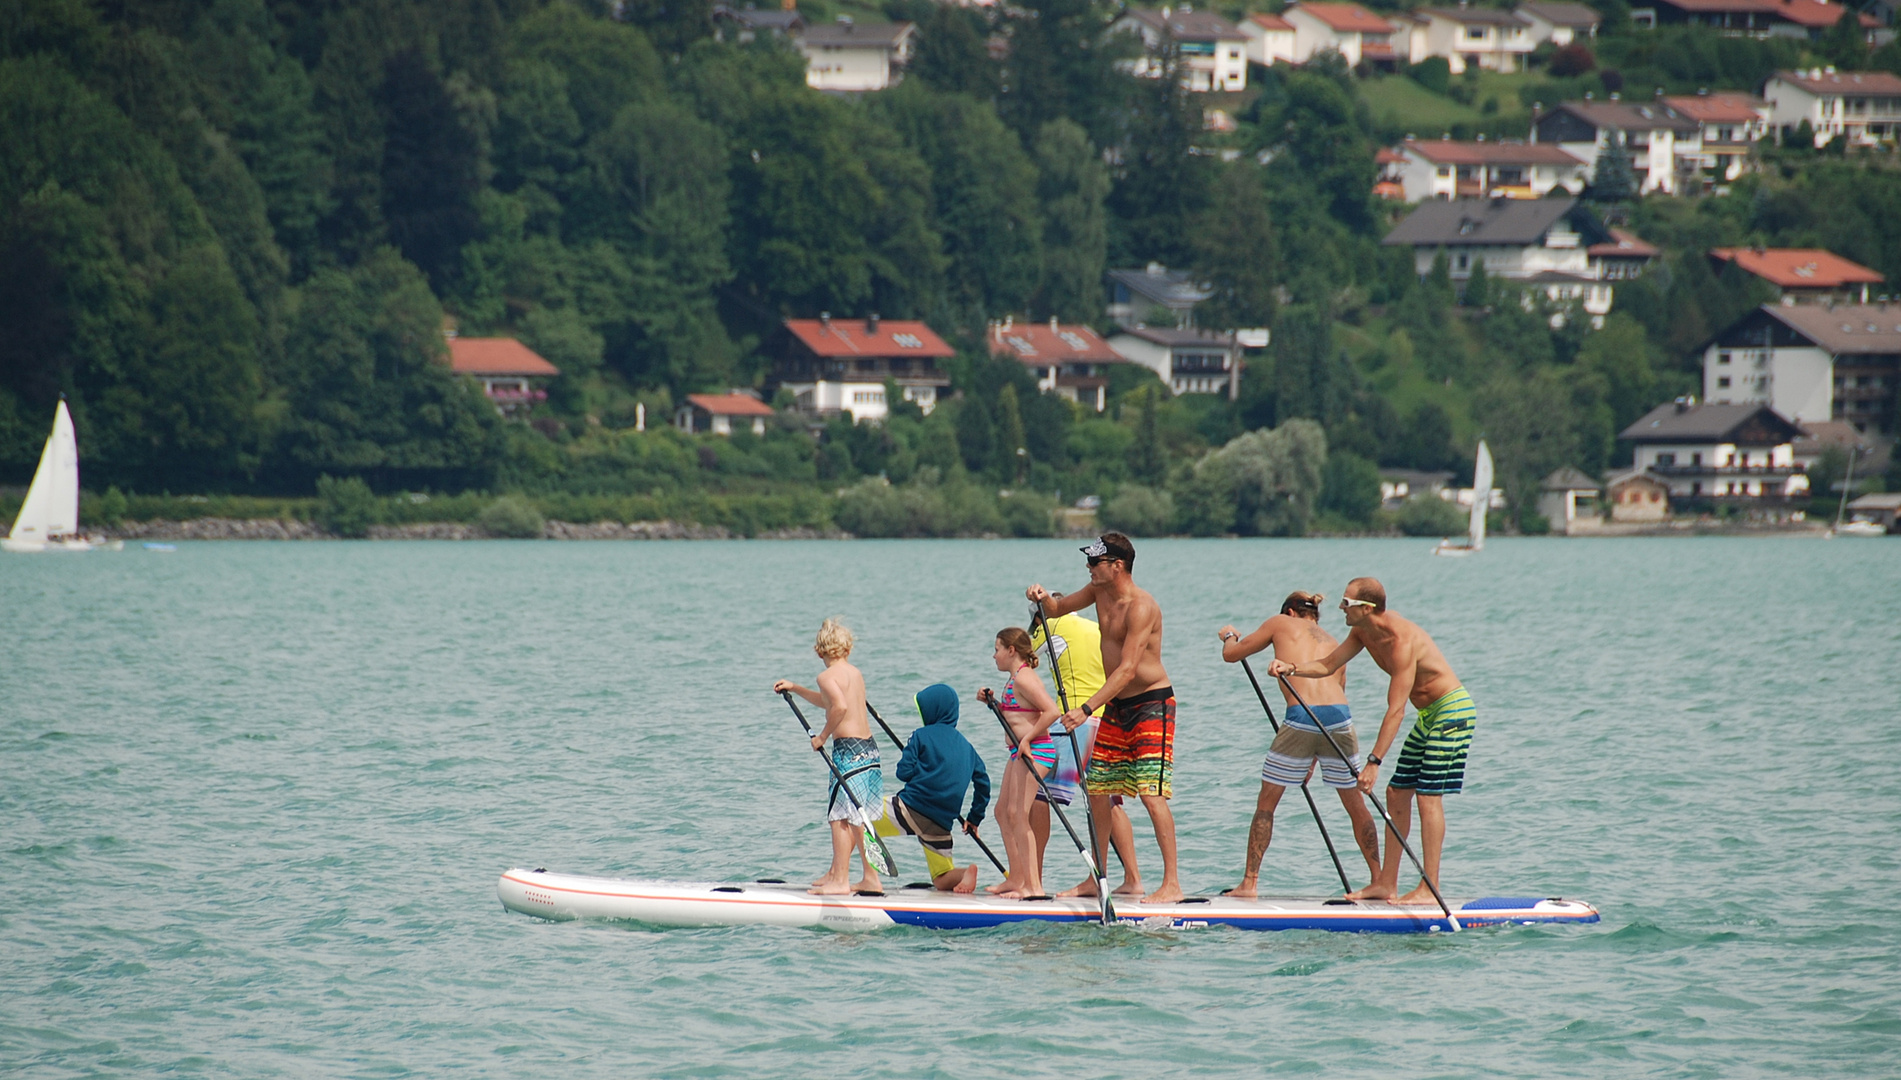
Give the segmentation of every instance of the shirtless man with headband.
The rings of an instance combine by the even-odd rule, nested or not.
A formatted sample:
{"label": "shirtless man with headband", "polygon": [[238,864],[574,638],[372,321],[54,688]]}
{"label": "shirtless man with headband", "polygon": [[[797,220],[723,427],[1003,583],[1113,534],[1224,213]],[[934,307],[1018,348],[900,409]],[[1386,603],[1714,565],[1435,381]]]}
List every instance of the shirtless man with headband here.
{"label": "shirtless man with headband", "polygon": [[[1285,707],[1281,729],[1272,741],[1262,768],[1260,791],[1251,824],[1242,880],[1228,895],[1240,898],[1256,898],[1259,867],[1272,838],[1275,810],[1287,787],[1303,785],[1317,762],[1325,785],[1335,789],[1352,822],[1355,840],[1368,866],[1370,881],[1379,879],[1379,828],[1340,752],[1358,769],[1362,766],[1345,690],[1346,674],[1342,669],[1325,678],[1303,680],[1300,697],[1311,709],[1311,717],[1282,686]],[[1287,596],[1279,612],[1245,638],[1231,625],[1220,628],[1223,661],[1234,664],[1271,646],[1276,660],[1295,664],[1324,657],[1340,644],[1319,624],[1319,607],[1324,595],[1296,590]]]}
{"label": "shirtless man with headband", "polygon": [[[1172,795],[1172,757],[1176,702],[1168,674],[1162,664],[1162,615],[1154,598],[1132,581],[1133,545],[1126,536],[1111,531],[1081,549],[1087,560],[1090,584],[1057,600],[1040,584],[1030,585],[1025,594],[1051,620],[1094,604],[1101,632],[1101,655],[1107,676],[1103,686],[1060,718],[1072,730],[1086,723],[1092,710],[1103,709],[1085,780],[1091,811],[1098,822],[1110,822],[1113,796],[1139,797],[1151,818],[1165,867],[1161,887],[1143,898],[1143,903],[1171,903],[1181,900],[1174,821],[1168,802]],[[1061,895],[1094,896],[1097,886],[1093,880]],[[1100,832],[1095,857],[1100,867],[1105,856]]]}
{"label": "shirtless man with headband", "polygon": [[[1317,680],[1333,674],[1364,649],[1390,677],[1387,708],[1375,745],[1359,778],[1360,790],[1371,794],[1384,758],[1395,739],[1409,699],[1417,710],[1417,719],[1403,746],[1388,788],[1390,817],[1400,838],[1409,834],[1412,798],[1418,798],[1423,840],[1423,868],[1432,885],[1440,886],[1439,870],[1445,830],[1443,795],[1459,793],[1475,718],[1475,706],[1432,638],[1414,623],[1387,610],[1384,588],[1375,578],[1360,577],[1348,583],[1341,606],[1350,630],[1345,642],[1322,659],[1290,664],[1278,659],[1269,664],[1268,675]],[[1380,874],[1370,887],[1346,895],[1351,899],[1395,899],[1402,847],[1389,842]],[[1407,904],[1436,902],[1424,881],[1395,902]]]}

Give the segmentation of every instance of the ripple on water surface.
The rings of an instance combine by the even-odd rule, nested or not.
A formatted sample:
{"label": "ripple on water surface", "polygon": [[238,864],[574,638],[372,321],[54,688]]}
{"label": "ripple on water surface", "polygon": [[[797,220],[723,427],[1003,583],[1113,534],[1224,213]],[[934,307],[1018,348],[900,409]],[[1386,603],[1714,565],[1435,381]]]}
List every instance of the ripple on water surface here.
{"label": "ripple on water surface", "polygon": [[[1427,938],[1022,926],[949,934],[905,928],[867,936],[762,927],[667,930],[617,922],[542,924],[500,911],[495,876],[514,864],[678,880],[814,874],[828,857],[820,770],[768,686],[779,675],[810,681],[816,621],[840,613],[856,628],[873,700],[902,731],[914,691],[939,679],[960,689],[978,748],[997,758],[973,692],[1002,678],[989,664],[991,634],[1024,618],[1023,585],[1081,583],[1073,542],[181,544],[175,553],[0,560],[0,607],[17,627],[0,670],[0,737],[13,902],[0,912],[0,1060],[9,1076],[165,1072],[226,1076],[487,1075],[1101,1077],[1393,1074],[1419,1076],[1893,1076],[1901,1053],[1901,935],[1889,907],[1901,879],[1892,845],[1901,615],[1867,598],[1901,596],[1901,549],[1883,543],[1676,540],[1496,542],[1478,559],[1432,560],[1418,542],[1143,542],[1138,577],[1161,601],[1180,712],[1177,794],[1184,884],[1206,895],[1236,882],[1268,733],[1244,679],[1215,656],[1214,629],[1258,621],[1292,587],[1337,593],[1349,576],[1380,575],[1399,609],[1434,631],[1481,710],[1466,793],[1449,802],[1449,891],[1583,896],[1605,913],[1599,927],[1509,927]],[[1338,888],[1302,804],[1284,800],[1262,886],[1283,894]],[[1384,690],[1365,659],[1349,670],[1362,739],[1371,738]],[[1145,822],[1136,822],[1144,869],[1160,869]],[[1076,871],[1059,841],[1049,858],[1057,882]]]}

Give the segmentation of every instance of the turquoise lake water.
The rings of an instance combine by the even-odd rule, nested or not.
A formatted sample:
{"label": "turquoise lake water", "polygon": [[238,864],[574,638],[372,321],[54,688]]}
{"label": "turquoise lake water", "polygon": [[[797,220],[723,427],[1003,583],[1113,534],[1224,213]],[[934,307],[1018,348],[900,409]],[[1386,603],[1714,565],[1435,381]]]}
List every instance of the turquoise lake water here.
{"label": "turquoise lake water", "polygon": [[[1043,927],[856,935],[762,927],[668,930],[611,922],[544,924],[501,910],[494,883],[509,866],[699,880],[816,874],[828,859],[823,772],[769,683],[816,674],[809,642],[822,616],[840,613],[856,629],[873,702],[897,725],[912,692],[939,679],[959,688],[980,749],[996,758],[973,693],[1000,678],[989,663],[992,633],[1025,618],[1024,585],[1083,583],[1075,542],[229,543],[71,556],[0,556],[0,815],[6,885],[0,911],[0,1074],[221,1076],[1100,1077],[1384,1074],[1413,1077],[1901,1076],[1901,861],[1896,852],[1901,752],[1901,544],[1875,539],[1496,540],[1476,559],[1432,559],[1425,541],[1159,541],[1140,544],[1136,576],[1164,606],[1167,662],[1180,700],[1177,799],[1185,887],[1209,895],[1237,880],[1268,732],[1239,668],[1219,663],[1215,629],[1257,623],[1295,586],[1338,595],[1350,576],[1379,575],[1398,610],[1432,630],[1480,708],[1465,795],[1449,800],[1448,893],[1570,895],[1602,909],[1599,926],[1492,929],[1429,937]],[[1339,884],[1299,799],[1286,800],[1262,878],[1263,892],[1319,895]],[[1362,658],[1348,681],[1363,739],[1372,737],[1385,685]],[[1143,868],[1158,875],[1159,857],[1137,812]],[[916,847],[895,846],[905,881],[922,875]],[[1049,856],[1053,881],[1075,872],[1058,839]]]}

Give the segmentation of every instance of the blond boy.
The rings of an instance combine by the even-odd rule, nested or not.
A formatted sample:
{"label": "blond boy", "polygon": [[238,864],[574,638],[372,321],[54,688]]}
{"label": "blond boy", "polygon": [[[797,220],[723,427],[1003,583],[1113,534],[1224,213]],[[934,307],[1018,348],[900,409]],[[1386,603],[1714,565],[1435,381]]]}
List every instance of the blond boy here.
{"label": "blond boy", "polygon": [[[831,866],[809,889],[812,894],[829,895],[883,891],[870,851],[864,849],[863,833],[884,814],[882,773],[878,749],[870,736],[863,674],[848,660],[854,644],[852,632],[835,618],[827,618],[818,631],[814,651],[826,666],[816,679],[816,691],[781,678],[772,685],[775,692],[791,692],[826,710],[825,727],[812,738],[813,750],[823,751],[827,738],[832,740],[832,758],[851,793],[849,797],[835,778],[830,781],[828,812],[833,850]],[[848,880],[852,850],[860,851],[864,875],[855,885]]]}

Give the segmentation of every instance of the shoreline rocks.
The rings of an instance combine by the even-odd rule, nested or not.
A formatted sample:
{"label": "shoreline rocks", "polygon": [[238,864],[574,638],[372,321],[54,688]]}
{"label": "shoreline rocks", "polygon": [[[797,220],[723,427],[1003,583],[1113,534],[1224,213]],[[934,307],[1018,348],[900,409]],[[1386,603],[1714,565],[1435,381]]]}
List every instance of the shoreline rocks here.
{"label": "shoreline rocks", "polygon": [[[333,540],[339,537],[311,522],[276,519],[236,519],[209,517],[178,521],[165,519],[127,523],[102,532],[112,539],[165,541],[188,540]],[[716,540],[745,539],[727,528],[664,520],[626,523],[607,521],[588,523],[549,521],[544,525],[541,540]],[[474,523],[438,522],[370,526],[366,540],[485,540],[493,538]],[[768,540],[851,539],[851,534],[835,529],[796,528],[762,531],[752,539]]]}

